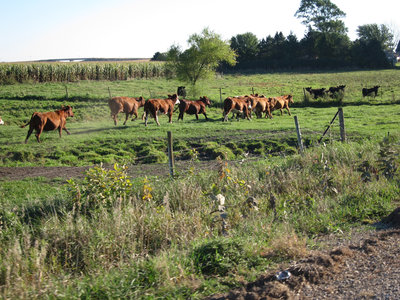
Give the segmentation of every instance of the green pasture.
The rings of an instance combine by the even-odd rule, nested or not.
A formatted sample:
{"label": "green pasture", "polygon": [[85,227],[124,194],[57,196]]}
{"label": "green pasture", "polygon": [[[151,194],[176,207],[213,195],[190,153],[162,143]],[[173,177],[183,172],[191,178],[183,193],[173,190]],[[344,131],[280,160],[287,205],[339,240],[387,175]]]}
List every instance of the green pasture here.
{"label": "green pasture", "polygon": [[[161,126],[157,127],[151,118],[147,127],[141,119],[122,125],[125,116],[120,113],[118,126],[113,125],[107,103],[109,96],[125,96],[164,97],[175,92],[181,83],[166,79],[115,81],[81,81],[73,83],[53,83],[6,85],[0,88],[0,114],[7,125],[0,127],[0,162],[5,166],[24,166],[91,165],[102,162],[107,163],[123,162],[130,163],[166,162],[167,131],[172,131],[177,159],[193,158],[190,153],[199,152],[199,159],[216,158],[220,152],[228,159],[242,159],[245,154],[264,156],[283,152],[287,154],[296,152],[297,142],[293,117],[297,115],[305,144],[309,146],[316,143],[335,114],[339,105],[343,106],[347,136],[349,140],[359,141],[396,133],[400,127],[399,121],[400,81],[397,70],[383,70],[334,73],[234,75],[217,76],[214,80],[204,82],[195,89],[188,87],[188,99],[195,99],[199,95],[207,95],[212,101],[212,107],[208,108],[208,122],[201,114],[198,121],[193,116],[185,115],[183,121],[177,122],[178,112],[174,113],[172,125],[166,116],[160,116]],[[229,96],[249,94],[253,92],[273,96],[290,93],[294,95],[294,103],[291,108],[292,118],[285,111],[283,116],[276,110],[273,119],[258,119],[222,122],[221,100]],[[33,134],[27,144],[23,144],[28,129],[18,127],[27,122],[34,111],[51,111],[68,104],[72,105],[75,115],[66,122],[72,134],[68,136],[64,131],[61,140],[56,131],[42,133],[42,144],[38,144]],[[304,99],[303,87],[311,86],[315,88],[333,86],[345,83],[346,91],[342,100],[329,98],[317,99]],[[377,98],[361,96],[361,88],[382,85]],[[323,141],[339,139],[339,132],[337,119]],[[221,149],[214,144],[228,147]]]}
{"label": "green pasture", "polygon": [[[0,127],[0,166],[92,166],[84,177],[66,181],[62,174],[54,179],[39,177],[16,180],[0,179],[0,299],[200,299],[238,287],[285,262],[306,257],[311,249],[321,249],[323,245],[313,238],[325,234],[335,234],[346,240],[352,227],[358,230],[380,228],[380,221],[399,205],[400,76],[397,70],[375,71],[267,74],[249,75],[219,75],[213,80],[202,83],[195,89],[188,87],[189,99],[195,99],[200,95],[207,95],[214,103],[208,110],[208,121],[200,114],[198,122],[194,116],[185,115],[183,121],[177,122],[178,113],[174,114],[172,124],[167,123],[167,116],[160,116],[160,128],[150,119],[147,128],[140,118],[123,126],[124,115],[119,115],[119,125],[114,126],[107,103],[108,96],[125,96],[164,97],[175,92],[180,83],[173,80],[82,81],[71,83],[43,83],[0,85],[0,114],[6,124]],[[252,93],[271,96],[293,93],[292,116],[274,111],[274,119],[258,119],[222,122],[221,98]],[[41,145],[37,143],[34,135],[24,144],[28,129],[18,127],[27,122],[34,111],[57,110],[62,105],[72,105],[75,115],[66,122],[71,135],[64,133],[60,140],[57,132],[43,132]],[[185,170],[179,170],[174,178],[148,175],[134,176],[128,171],[136,164],[145,169],[146,164],[163,163],[152,166],[167,168],[167,131],[172,131],[175,157],[189,167]],[[343,99],[304,99],[303,87],[321,88],[340,84],[347,85]],[[333,124],[321,143],[317,142],[337,111],[340,104],[343,108],[347,143],[340,142],[338,119]],[[304,143],[307,147],[302,155],[298,154],[294,115],[298,118]],[[378,97],[361,98],[361,87],[382,86]],[[213,168],[195,169],[203,160],[215,160]],[[222,209],[217,197],[218,193],[226,198]],[[253,198],[256,207],[248,205],[249,196]]]}

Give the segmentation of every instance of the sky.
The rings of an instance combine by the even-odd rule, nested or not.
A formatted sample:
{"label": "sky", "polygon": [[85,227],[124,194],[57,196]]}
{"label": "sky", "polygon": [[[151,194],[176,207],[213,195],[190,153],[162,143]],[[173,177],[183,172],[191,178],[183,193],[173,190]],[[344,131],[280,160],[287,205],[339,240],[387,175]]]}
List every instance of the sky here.
{"label": "sky", "polygon": [[[183,50],[187,48],[187,41],[190,35],[201,32],[206,27],[220,35],[223,40],[229,40],[234,36],[248,32],[255,34],[261,40],[269,35],[274,36],[276,32],[281,32],[286,36],[293,32],[299,40],[304,36],[306,28],[294,15],[300,5],[301,0],[0,0],[0,62],[11,62],[71,58],[150,58],[157,52],[166,52],[172,44],[180,45]],[[357,38],[356,30],[358,26],[368,24],[385,24],[400,34],[400,0],[330,0],[347,14],[343,20],[348,30],[348,35],[352,41]]]}

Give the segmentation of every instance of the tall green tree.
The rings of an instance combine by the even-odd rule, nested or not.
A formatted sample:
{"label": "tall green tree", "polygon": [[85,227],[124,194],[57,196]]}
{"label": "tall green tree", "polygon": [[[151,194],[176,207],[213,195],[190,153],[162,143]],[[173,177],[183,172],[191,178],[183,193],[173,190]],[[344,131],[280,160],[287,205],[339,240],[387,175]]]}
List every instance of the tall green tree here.
{"label": "tall green tree", "polygon": [[357,31],[358,36],[360,40],[367,43],[373,41],[377,41],[382,49],[383,50],[393,50],[395,46],[393,43],[393,39],[394,37],[390,29],[386,25],[382,24],[381,25],[375,24],[368,24],[364,25],[358,26]]}
{"label": "tall green tree", "polygon": [[237,56],[238,63],[248,61],[254,59],[257,55],[259,50],[258,45],[259,43],[258,38],[252,33],[248,32],[243,34],[239,34],[231,38],[230,43],[230,47],[237,53],[238,57]]}
{"label": "tall green tree", "polygon": [[344,22],[340,19],[345,17],[347,15],[333,3],[329,0],[301,0],[300,8],[296,11],[295,16],[300,19],[303,19],[302,23],[308,27],[308,31],[315,31],[324,33],[331,32],[340,34],[344,34],[347,32],[347,28],[345,27]]}
{"label": "tall green tree", "polygon": [[167,53],[167,69],[174,71],[178,79],[195,86],[198,80],[208,78],[215,74],[216,69],[220,63],[225,62],[232,66],[236,64],[236,55],[235,51],[231,49],[229,43],[222,40],[220,36],[207,28],[206,28],[199,34],[192,34],[188,40],[189,48],[183,52],[178,45],[172,45]]}

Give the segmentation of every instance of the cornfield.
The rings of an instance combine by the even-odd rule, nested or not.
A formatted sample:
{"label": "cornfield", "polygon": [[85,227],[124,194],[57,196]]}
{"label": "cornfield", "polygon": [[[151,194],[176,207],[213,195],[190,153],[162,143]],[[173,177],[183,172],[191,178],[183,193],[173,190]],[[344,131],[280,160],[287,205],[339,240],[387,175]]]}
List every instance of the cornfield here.
{"label": "cornfield", "polygon": [[0,64],[0,84],[8,84],[28,82],[72,82],[82,80],[119,80],[151,78],[160,78],[166,75],[165,65],[161,62],[126,62],[122,63],[114,62],[79,62],[77,63],[8,63]]}

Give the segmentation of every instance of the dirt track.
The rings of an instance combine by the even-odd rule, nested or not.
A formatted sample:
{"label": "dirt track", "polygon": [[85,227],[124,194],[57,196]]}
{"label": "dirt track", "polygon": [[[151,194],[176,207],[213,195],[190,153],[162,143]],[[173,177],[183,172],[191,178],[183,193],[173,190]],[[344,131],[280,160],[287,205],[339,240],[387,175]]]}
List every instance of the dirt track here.
{"label": "dirt track", "polygon": [[[329,243],[336,243],[336,247],[320,252],[313,253],[308,257],[297,262],[293,262],[289,265],[283,265],[280,269],[267,273],[254,282],[246,284],[240,289],[233,290],[229,293],[217,295],[207,298],[209,300],[238,299],[291,299],[295,300],[316,299],[400,299],[400,229],[392,229],[377,231],[355,232],[349,240],[340,240],[332,237]],[[279,281],[276,276],[281,270],[290,271],[290,277]]]}
{"label": "dirt track", "polygon": [[[63,178],[67,179],[72,178],[80,178],[84,177],[84,172],[91,167],[70,167],[66,166],[64,167],[0,167],[0,179],[13,180],[18,180],[30,177],[45,177],[50,179],[57,178]],[[138,164],[128,166],[128,173],[131,177],[152,176],[168,176],[169,172],[169,168],[168,164]],[[206,170],[216,169],[219,163],[215,161],[192,162],[180,161],[175,162],[175,172],[178,174],[191,168],[192,166],[195,170],[208,169]],[[107,168],[112,168],[112,166],[104,166]]]}

